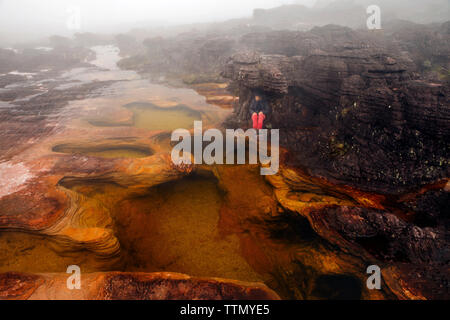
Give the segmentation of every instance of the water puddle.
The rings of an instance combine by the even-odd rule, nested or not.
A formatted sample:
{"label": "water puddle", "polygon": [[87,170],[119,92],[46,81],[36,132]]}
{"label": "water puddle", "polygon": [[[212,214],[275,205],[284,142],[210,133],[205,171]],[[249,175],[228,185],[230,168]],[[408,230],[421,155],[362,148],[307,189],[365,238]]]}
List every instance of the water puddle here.
{"label": "water puddle", "polygon": [[201,120],[201,113],[183,105],[179,105],[175,107],[166,108],[162,108],[152,104],[146,103],[134,103],[124,106],[134,113],[134,127],[152,130],[166,130],[171,131],[180,128],[192,128],[195,120]]}
{"label": "water puddle", "polygon": [[196,276],[228,278],[249,281],[261,281],[262,277],[251,268],[241,253],[239,238],[235,235],[225,236],[221,234],[219,229],[220,211],[223,200],[223,196],[217,185],[217,180],[212,176],[192,176],[176,182],[167,183],[154,188],[146,195],[122,201],[117,207],[113,216],[116,222],[117,234],[125,255],[126,265],[125,269],[129,271],[165,271],[185,273]]}
{"label": "water puddle", "polygon": [[153,131],[172,131],[181,128],[189,129],[193,127],[193,122],[202,119],[202,113],[192,109],[184,105],[179,105],[172,107],[160,107],[151,103],[140,103],[138,102],[125,105],[124,107],[133,113],[132,119],[128,121],[117,122],[105,119],[92,119],[87,121],[92,125],[99,127],[126,127],[131,126],[136,128],[152,130]]}

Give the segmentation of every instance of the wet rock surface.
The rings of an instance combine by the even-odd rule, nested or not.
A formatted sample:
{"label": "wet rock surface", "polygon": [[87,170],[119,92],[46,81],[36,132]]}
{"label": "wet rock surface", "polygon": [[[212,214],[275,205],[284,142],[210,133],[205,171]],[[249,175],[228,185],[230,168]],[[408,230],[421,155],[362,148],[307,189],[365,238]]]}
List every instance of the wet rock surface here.
{"label": "wet rock surface", "polygon": [[[290,169],[282,169],[279,175],[267,179],[275,188],[275,195],[282,206],[306,218],[315,232],[323,238],[345,251],[381,267],[384,281],[390,292],[401,299],[448,299],[446,284],[450,275],[448,267],[449,254],[448,247],[448,229],[446,225],[446,215],[440,207],[447,204],[446,198],[448,194],[441,191],[427,191],[422,194],[409,194],[396,202],[381,195],[360,192],[344,186],[336,186],[330,190],[330,186],[325,180],[304,176],[303,172]],[[434,203],[427,212],[440,222],[432,225],[422,223],[423,217],[418,209],[423,202]],[[406,203],[415,207],[416,212],[412,212],[405,208]],[[405,284],[401,289],[398,285],[399,280]],[[314,195],[310,194],[313,189]]]}
{"label": "wet rock surface", "polygon": [[[0,133],[0,147],[2,160],[8,160],[18,152],[29,146],[29,143],[47,136],[52,133],[58,124],[56,116],[69,101],[80,99],[80,100],[113,83],[111,82],[101,81],[75,87],[67,90],[60,90],[56,88],[50,88],[36,96],[31,95],[31,99],[20,101],[15,100],[17,97],[12,98],[11,107],[3,108],[0,109],[0,120],[2,123],[2,129]],[[23,88],[14,89],[23,92]],[[26,96],[30,96],[29,92]]]}
{"label": "wet rock surface", "polygon": [[[185,34],[173,39],[151,38],[140,55],[123,60],[120,66],[158,77],[177,78],[223,108],[234,107],[234,113],[222,126],[248,128],[249,107],[255,91],[264,96],[270,106],[267,125],[281,130],[283,148],[281,173],[263,180],[257,166],[174,166],[170,159],[170,129],[155,126],[153,115],[170,118],[175,109],[184,120],[191,122],[190,114],[206,122],[208,127],[218,127],[231,112],[215,109],[191,92],[153,85],[131,72],[119,70],[110,60],[95,70],[79,68],[89,51],[73,49],[74,62],[67,78],[39,82],[62,73],[56,65],[54,73],[45,74],[40,63],[18,73],[0,76],[0,151],[0,182],[0,209],[0,245],[9,248],[0,260],[0,272],[16,271],[45,274],[41,275],[10,273],[0,275],[0,299],[263,299],[270,298],[301,299],[421,299],[448,298],[448,192],[449,88],[441,67],[448,64],[448,30],[445,24],[420,30],[434,50],[428,50],[426,45],[416,46],[421,33],[411,34],[397,26],[384,35],[328,25],[305,32],[284,31],[240,32],[217,37]],[[216,178],[213,189],[218,188],[220,197],[200,190],[191,205],[204,213],[217,215],[202,224],[186,219],[199,233],[214,230],[214,239],[207,243],[218,256],[212,261],[182,270],[170,270],[195,263],[195,253],[180,252],[182,235],[163,232],[184,227],[172,213],[191,214],[175,205],[177,197],[189,197],[176,186],[195,187],[186,181],[205,171]],[[64,267],[75,262],[83,266],[90,288],[74,295],[66,290]],[[201,274],[237,279],[251,276],[276,291],[277,295],[262,285],[168,274],[115,273],[110,271],[146,271],[151,267],[158,270]],[[169,238],[166,259],[146,242],[146,226],[167,228],[154,231]],[[383,290],[374,292],[365,288],[366,268],[375,263],[383,269]],[[232,252],[232,258],[223,270],[213,265],[221,260],[220,252]],[[0,52],[1,59],[23,59],[9,52]],[[214,203],[217,210],[202,210],[201,203]],[[124,265],[124,256],[137,258],[128,267]],[[143,262],[137,251],[153,253]],[[53,261],[49,272],[33,267],[50,268],[45,260]],[[158,217],[155,206],[168,215]],[[139,106],[139,113],[129,106]]]}
{"label": "wet rock surface", "polygon": [[[307,187],[298,185],[298,177],[284,175],[284,181],[290,186],[285,189],[270,178],[278,192],[278,198],[283,205],[308,218],[315,231],[326,239],[348,250],[362,250],[383,263],[390,265],[392,274],[385,278],[393,292],[399,292],[389,279],[401,279],[410,286],[403,291],[419,297],[423,295],[429,298],[448,298],[447,285],[449,276],[448,221],[444,208],[448,207],[448,192],[443,190],[448,173],[449,86],[445,74],[431,76],[429,63],[445,67],[448,63],[448,41],[439,42],[449,37],[444,23],[432,29],[412,24],[413,31],[397,25],[383,35],[370,34],[333,26],[314,29],[307,33],[283,32],[246,36],[253,50],[237,54],[232,57],[223,74],[233,81],[233,86],[238,88],[240,103],[229,123],[233,127],[245,126],[250,116],[249,107],[255,93],[264,94],[272,109],[268,121],[271,128],[280,128],[283,144],[291,152],[285,162],[291,166],[305,169],[314,176],[323,177],[328,181],[379,194],[370,200],[353,197],[352,202],[366,207],[350,207],[342,202],[333,207],[298,202],[292,195]],[[289,43],[291,49],[282,46]]]}
{"label": "wet rock surface", "polygon": [[80,300],[279,300],[278,294],[261,284],[215,279],[193,278],[182,274],[166,273],[155,273],[151,274],[139,273],[117,273],[94,274],[84,275],[81,290],[67,290],[67,276],[53,274],[32,275],[16,273],[8,273],[0,274],[0,298],[10,300],[40,300],[44,299],[61,300],[75,299]]}
{"label": "wet rock surface", "polygon": [[[222,111],[209,105],[193,92],[181,92],[163,87],[153,87],[156,98],[148,103],[139,102],[140,97],[146,97],[150,84],[136,76],[136,80],[128,80],[131,74],[112,75],[125,82],[135,91],[117,99],[114,95],[121,87],[112,88],[116,81],[95,81],[105,72],[91,67],[74,73],[75,79],[60,78],[45,92],[25,100],[13,96],[1,111],[2,128],[1,135],[2,151],[0,194],[0,244],[3,253],[0,262],[0,272],[11,271],[30,273],[7,273],[0,276],[0,299],[278,299],[277,295],[262,284],[251,284],[237,281],[190,277],[176,274],[126,274],[112,273],[96,275],[91,272],[118,270],[124,270],[122,257],[124,250],[117,236],[113,212],[120,201],[146,195],[152,187],[180,179],[192,173],[193,166],[174,166],[170,158],[170,145],[153,138],[165,131],[155,128],[154,110],[172,117],[177,116],[190,122],[203,116],[206,108],[215,121],[223,119]],[[71,264],[81,265],[87,290],[74,294],[67,290],[65,270]],[[111,120],[109,126],[96,126],[90,122],[100,115],[101,107]],[[185,98],[192,106],[178,106],[180,97]],[[142,112],[136,115],[128,107],[138,106]],[[28,95],[22,86],[13,89]],[[48,275],[51,271],[59,274]]]}

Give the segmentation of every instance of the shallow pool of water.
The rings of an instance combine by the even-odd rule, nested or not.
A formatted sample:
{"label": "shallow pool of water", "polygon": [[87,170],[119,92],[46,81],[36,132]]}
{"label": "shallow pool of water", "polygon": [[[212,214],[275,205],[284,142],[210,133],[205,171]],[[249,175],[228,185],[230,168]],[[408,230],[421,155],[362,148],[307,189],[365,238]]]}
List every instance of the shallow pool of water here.
{"label": "shallow pool of water", "polygon": [[52,147],[52,151],[57,153],[78,154],[90,156],[110,159],[117,158],[144,158],[152,155],[153,151],[148,147],[133,145],[110,144],[106,145],[89,146],[85,146],[77,144],[63,144]]}
{"label": "shallow pool of water", "polygon": [[202,120],[202,113],[183,105],[179,105],[172,107],[160,107],[150,103],[140,103],[138,102],[125,105],[124,107],[133,113],[132,119],[119,122],[101,118],[87,120],[92,125],[98,127],[132,127],[156,131],[172,131],[178,129],[189,129],[193,127],[194,121]]}
{"label": "shallow pool of water", "polygon": [[113,216],[115,220],[117,235],[124,251],[127,263],[125,269],[131,271],[165,271],[185,273],[195,276],[228,278],[249,281],[261,281],[262,277],[253,270],[242,255],[239,238],[235,235],[225,236],[219,232],[219,213],[223,199],[222,194],[217,185],[217,180],[212,176],[193,176],[174,182],[167,183],[152,189],[147,195],[125,200],[118,205]]}
{"label": "shallow pool of water", "polygon": [[134,103],[124,106],[133,112],[134,116],[134,127],[152,130],[175,130],[181,128],[189,129],[193,127],[194,121],[202,120],[202,115],[201,113],[183,105],[179,105],[174,107],[162,108],[149,103]]}

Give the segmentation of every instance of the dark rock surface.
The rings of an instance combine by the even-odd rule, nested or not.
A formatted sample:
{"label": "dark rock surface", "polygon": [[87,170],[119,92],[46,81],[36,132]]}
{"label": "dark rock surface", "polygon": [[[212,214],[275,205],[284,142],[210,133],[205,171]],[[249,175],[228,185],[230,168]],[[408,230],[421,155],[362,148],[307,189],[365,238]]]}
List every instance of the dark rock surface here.
{"label": "dark rock surface", "polygon": [[332,230],[354,245],[362,248],[384,264],[394,265],[400,270],[401,278],[413,288],[430,299],[446,299],[450,297],[448,290],[448,281],[450,277],[450,270],[448,266],[450,258],[450,251],[448,245],[448,230],[443,224],[434,228],[426,227],[422,228],[412,223],[405,222],[392,213],[353,207],[332,207],[310,213],[312,219],[325,225],[327,229]]}
{"label": "dark rock surface", "polygon": [[242,284],[222,281],[203,279],[175,279],[165,278],[161,276],[147,276],[132,274],[112,274],[111,276],[107,276],[104,287],[99,293],[100,298],[106,300],[206,300],[269,300],[276,299],[276,295],[267,288],[255,286],[250,288],[250,285],[245,286]]}
{"label": "dark rock surface", "polygon": [[[384,36],[335,26],[326,26],[307,33],[286,32],[287,42],[291,43],[291,55],[282,55],[270,48],[270,36],[257,34],[251,42],[253,48],[278,54],[259,54],[254,51],[233,55],[222,75],[232,80],[240,95],[240,104],[235,111],[235,126],[245,126],[250,118],[248,109],[255,91],[264,93],[273,111],[267,121],[272,128],[279,128],[283,145],[295,154],[293,163],[308,168],[312,174],[326,177],[330,180],[355,186],[364,190],[385,193],[401,193],[448,176],[450,120],[449,87],[445,82],[431,82],[423,80],[408,53],[403,51]],[[279,43],[284,36],[278,33],[272,37]],[[292,55],[294,51],[299,55]]]}
{"label": "dark rock surface", "polygon": [[[329,228],[339,232],[344,238],[359,242],[370,251],[374,252],[380,260],[389,261],[394,261],[409,262],[417,264],[438,261],[444,262],[450,260],[450,252],[446,246],[445,237],[445,230],[442,228],[420,228],[411,223],[403,221],[393,214],[386,212],[369,210],[361,208],[341,207],[322,209],[320,213],[314,214],[315,219],[324,219]],[[371,247],[371,244],[379,246],[377,248]]]}
{"label": "dark rock surface", "polygon": [[382,31],[356,31],[349,28],[330,25],[313,28],[310,32],[280,31],[236,32],[224,31],[220,33],[190,32],[167,38],[150,38],[145,41],[146,53],[123,60],[120,66],[155,75],[178,77],[188,84],[224,81],[219,74],[231,80],[230,91],[239,97],[240,103],[236,108],[236,117],[229,122],[231,126],[246,127],[250,117],[248,110],[254,91],[264,93],[272,108],[267,124],[273,128],[281,128],[282,144],[295,154],[293,163],[308,168],[312,174],[322,176],[335,182],[348,184],[369,191],[384,193],[403,193],[448,176],[449,128],[448,72],[450,51],[448,23],[424,25],[399,20],[386,23]]}
{"label": "dark rock surface", "polygon": [[415,212],[415,223],[420,226],[427,227],[435,227],[440,226],[450,231],[450,216],[448,212],[448,206],[450,202],[450,193],[442,190],[431,190],[417,197],[418,198],[406,202],[406,206]]}
{"label": "dark rock surface", "polygon": [[[239,97],[234,114],[224,125],[228,128],[248,128],[251,122],[249,108],[255,93],[264,96],[271,108],[267,120],[267,127],[280,129],[281,143],[290,153],[283,159],[284,165],[305,170],[315,178],[320,178],[343,187],[348,186],[380,196],[382,205],[376,208],[344,204],[307,211],[301,201],[297,213],[307,216],[319,235],[343,249],[360,254],[394,272],[385,272],[389,284],[401,282],[410,289],[390,289],[407,297],[448,298],[449,261],[448,240],[448,191],[442,190],[449,173],[450,130],[449,75],[450,40],[449,23],[421,25],[405,21],[386,21],[381,31],[354,30],[344,27],[332,25],[314,28],[308,32],[288,31],[261,31],[216,35],[213,48],[222,40],[226,48],[221,51],[202,51],[208,42],[208,36],[196,32],[172,38],[151,40],[154,45],[143,56],[152,63],[130,66],[142,72],[164,74],[165,68],[173,75],[190,75],[194,82],[217,78],[217,70],[223,69],[221,75],[230,81],[229,90]],[[275,10],[256,10],[254,19],[262,21],[274,16],[293,16],[286,8]],[[273,24],[292,23],[296,20],[274,19]],[[204,63],[197,63],[202,55]],[[437,182],[440,188],[431,188]]]}
{"label": "dark rock surface", "polygon": [[[131,69],[143,73],[150,73],[154,75],[171,76],[181,77],[183,81],[190,84],[209,82],[216,82],[220,77],[220,73],[229,56],[236,52],[236,46],[235,39],[230,36],[224,36],[197,34],[181,34],[171,38],[154,37],[146,39],[143,44],[145,48],[144,53],[136,55],[126,58],[119,62],[119,66],[125,69]],[[122,45],[121,52],[127,52],[129,47]]]}
{"label": "dark rock surface", "polygon": [[232,81],[231,87],[239,96],[240,102],[226,126],[248,127],[251,114],[249,108],[255,93],[263,95],[271,107],[267,127],[280,129],[281,143],[290,153],[288,165],[305,169],[314,176],[369,192],[388,195],[384,202],[390,209],[380,210],[342,206],[314,210],[308,214],[317,233],[340,247],[367,253],[382,263],[398,268],[400,277],[410,288],[412,292],[419,292],[428,298],[448,299],[449,260],[448,239],[448,192],[438,188],[404,198],[398,196],[445,179],[449,177],[450,125],[449,81],[446,75],[450,54],[448,23],[427,27],[402,22],[383,32],[356,31],[338,26],[317,27],[305,33],[284,31],[250,34],[242,38],[249,48],[231,57],[222,75]]}
{"label": "dark rock surface", "polygon": [[34,275],[13,272],[0,274],[0,300],[127,300],[279,300],[279,296],[263,284],[220,279],[202,278],[195,278],[180,274],[172,273],[122,273],[116,272],[87,274],[83,275],[80,290],[68,290],[66,282],[68,276],[64,274],[48,274]]}

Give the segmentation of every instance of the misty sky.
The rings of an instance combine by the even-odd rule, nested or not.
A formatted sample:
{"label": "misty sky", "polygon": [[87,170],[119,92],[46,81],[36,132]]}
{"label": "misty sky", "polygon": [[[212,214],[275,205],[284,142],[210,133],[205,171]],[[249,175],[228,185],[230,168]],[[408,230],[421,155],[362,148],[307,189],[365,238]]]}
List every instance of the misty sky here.
{"label": "misty sky", "polygon": [[0,32],[10,34],[16,32],[37,32],[37,30],[49,32],[59,30],[58,33],[67,32],[66,25],[73,8],[80,8],[82,31],[89,31],[108,32],[120,27],[135,27],[159,24],[180,24],[196,22],[210,22],[250,16],[254,8],[272,8],[283,4],[300,3],[311,6],[316,0],[0,0]]}

